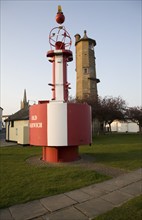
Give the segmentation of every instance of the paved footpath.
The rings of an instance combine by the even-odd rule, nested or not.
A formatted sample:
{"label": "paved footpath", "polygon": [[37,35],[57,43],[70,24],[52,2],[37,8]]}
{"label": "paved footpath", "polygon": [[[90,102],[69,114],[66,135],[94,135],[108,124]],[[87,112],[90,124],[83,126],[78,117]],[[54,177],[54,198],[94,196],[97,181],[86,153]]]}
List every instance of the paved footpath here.
{"label": "paved footpath", "polygon": [[141,194],[142,192],[141,185],[142,187],[142,168],[137,170],[101,183],[96,184],[76,190],[72,191],[62,194],[44,198],[23,204],[15,205],[5,209],[0,210],[0,220],[90,220],[97,216],[110,210],[121,205],[127,201]]}

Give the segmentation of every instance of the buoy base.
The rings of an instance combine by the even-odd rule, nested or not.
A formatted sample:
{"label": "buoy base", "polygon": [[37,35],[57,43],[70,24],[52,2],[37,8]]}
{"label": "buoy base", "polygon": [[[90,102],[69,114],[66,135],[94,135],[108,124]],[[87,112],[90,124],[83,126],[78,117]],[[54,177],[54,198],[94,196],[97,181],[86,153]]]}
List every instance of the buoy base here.
{"label": "buoy base", "polygon": [[43,147],[43,151],[42,160],[50,163],[68,162],[71,162],[79,159],[79,157],[78,146],[68,146],[64,147]]}

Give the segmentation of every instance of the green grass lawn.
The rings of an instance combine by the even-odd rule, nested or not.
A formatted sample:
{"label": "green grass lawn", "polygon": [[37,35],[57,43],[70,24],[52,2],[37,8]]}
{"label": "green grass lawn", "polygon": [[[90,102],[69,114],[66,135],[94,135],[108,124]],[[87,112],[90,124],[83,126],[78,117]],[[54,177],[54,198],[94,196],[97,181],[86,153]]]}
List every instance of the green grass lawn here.
{"label": "green grass lawn", "polygon": [[94,156],[94,162],[100,163],[119,168],[127,170],[131,170],[139,168],[142,166],[142,135],[136,134],[105,134],[107,135],[103,135],[94,137],[92,146],[91,147],[85,146],[80,147],[80,152],[83,153],[93,156]]}
{"label": "green grass lawn", "polygon": [[[76,166],[56,166],[47,167],[49,166],[41,167],[33,166],[27,163],[26,159],[32,156],[42,154],[42,148],[38,147],[18,147],[1,147],[0,150],[0,206],[1,208],[10,206],[19,203],[21,203],[40,198],[61,193],[106,180],[109,177],[96,173],[95,171],[86,169]],[[141,167],[141,146],[142,136],[135,134],[127,135],[129,134],[117,135],[107,135],[99,136],[95,137],[92,146],[88,146],[80,147],[80,152],[83,154],[89,154],[94,156],[94,161],[104,164],[128,170],[132,170]]]}
{"label": "green grass lawn", "polygon": [[39,147],[5,147],[0,149],[0,208],[1,208],[13,205],[19,203],[21,203],[40,198],[61,193],[75,189],[85,186],[108,179],[106,176],[99,174],[94,171],[90,171],[74,166],[54,167],[56,166],[47,167],[49,166],[41,167],[33,166],[27,163],[26,159],[34,155],[41,155],[43,149]]}
{"label": "green grass lawn", "polygon": [[93,219],[96,220],[141,220],[142,218],[142,196],[138,196],[140,197],[137,197],[129,201],[120,207],[115,208],[112,210],[106,213],[95,218]]}

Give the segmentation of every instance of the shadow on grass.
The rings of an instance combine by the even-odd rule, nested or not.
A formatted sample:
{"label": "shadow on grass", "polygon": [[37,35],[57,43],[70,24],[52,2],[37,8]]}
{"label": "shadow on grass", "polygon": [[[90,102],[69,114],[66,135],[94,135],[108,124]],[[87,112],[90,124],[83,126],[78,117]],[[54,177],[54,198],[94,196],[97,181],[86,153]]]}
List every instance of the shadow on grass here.
{"label": "shadow on grass", "polygon": [[138,151],[138,149],[136,150],[132,150],[128,152],[106,152],[86,153],[89,157],[94,158],[93,162],[95,162],[112,166],[120,168],[132,170],[133,169],[140,168],[142,164],[142,153],[140,149]]}
{"label": "shadow on grass", "polygon": [[100,143],[104,145],[111,144],[121,144],[128,143],[126,144],[138,143],[142,143],[142,135],[137,133],[115,133],[117,134],[113,133],[109,133],[104,135],[100,135],[96,136],[98,135],[93,136],[93,143],[100,144]]}

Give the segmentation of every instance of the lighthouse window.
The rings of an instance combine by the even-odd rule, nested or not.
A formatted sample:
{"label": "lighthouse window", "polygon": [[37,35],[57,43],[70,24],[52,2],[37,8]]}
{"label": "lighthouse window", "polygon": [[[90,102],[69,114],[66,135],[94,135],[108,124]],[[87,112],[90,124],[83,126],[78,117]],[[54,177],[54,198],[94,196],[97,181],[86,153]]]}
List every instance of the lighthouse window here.
{"label": "lighthouse window", "polygon": [[92,42],[90,45],[89,43],[89,48],[92,50],[94,50],[94,44]]}
{"label": "lighthouse window", "polygon": [[83,72],[84,74],[88,74],[88,68],[83,68]]}
{"label": "lighthouse window", "polygon": [[83,95],[84,99],[90,98],[89,97],[89,93],[83,93]]}

